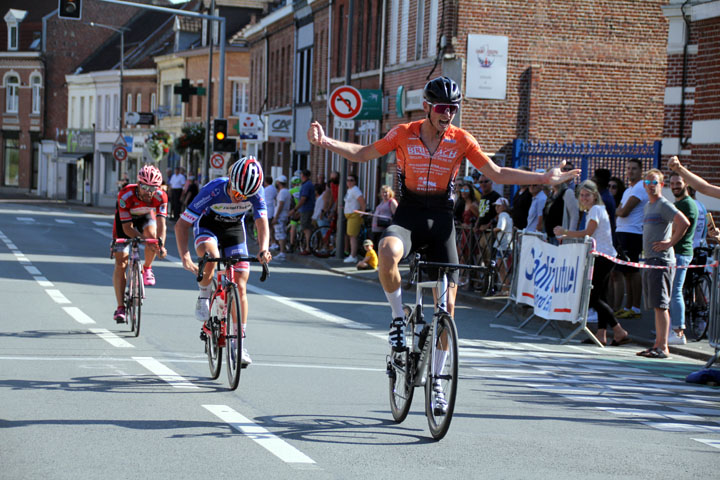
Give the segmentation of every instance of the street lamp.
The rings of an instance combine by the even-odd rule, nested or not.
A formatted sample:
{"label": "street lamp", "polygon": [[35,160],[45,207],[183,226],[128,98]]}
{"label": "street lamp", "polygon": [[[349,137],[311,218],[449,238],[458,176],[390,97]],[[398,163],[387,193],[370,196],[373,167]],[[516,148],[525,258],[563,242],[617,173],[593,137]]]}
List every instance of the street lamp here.
{"label": "street lamp", "polygon": [[120,34],[121,43],[120,50],[120,68],[119,91],[119,134],[122,138],[122,129],[124,108],[123,91],[124,61],[124,32],[131,29],[124,27],[119,27],[96,23],[97,22],[89,22],[88,25],[112,30]]}

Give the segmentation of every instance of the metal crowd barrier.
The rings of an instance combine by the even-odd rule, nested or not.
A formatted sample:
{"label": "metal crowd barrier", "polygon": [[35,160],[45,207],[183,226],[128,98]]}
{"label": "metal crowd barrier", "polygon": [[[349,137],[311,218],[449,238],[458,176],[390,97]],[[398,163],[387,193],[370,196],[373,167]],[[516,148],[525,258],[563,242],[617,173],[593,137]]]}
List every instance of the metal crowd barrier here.
{"label": "metal crowd barrier", "polygon": [[[456,223],[456,243],[460,263],[487,267],[484,271],[474,272],[468,272],[466,277],[460,279],[461,287],[465,287],[479,292],[483,295],[492,295],[501,290],[508,280],[508,276],[512,276],[513,268],[506,257],[499,260],[505,262],[506,270],[503,276],[499,275],[501,270],[497,262],[497,249],[495,245],[501,244],[505,234],[499,236],[494,233],[492,229],[481,231],[470,226]],[[514,252],[514,241],[509,246],[511,252]]]}
{"label": "metal crowd barrier", "polygon": [[[582,239],[566,239],[563,243],[582,243],[587,245],[587,257],[582,276],[582,286],[580,290],[580,305],[576,320],[577,327],[565,337],[562,332],[555,319],[546,319],[544,323],[535,334],[540,335],[549,325],[556,329],[562,339],[561,344],[567,343],[580,332],[585,332],[588,337],[599,346],[604,347],[587,327],[587,319],[590,295],[592,287],[592,277],[594,266],[595,256],[591,253],[593,249],[593,241],[589,236]],[[514,243],[513,260],[513,271],[517,272],[524,237],[533,236],[545,241],[545,235],[537,232],[527,232],[523,231],[517,232]],[[511,290],[507,304],[496,314],[496,318],[500,317],[512,303],[518,303],[518,275],[513,275]],[[524,328],[536,315],[533,311],[517,328]]]}
{"label": "metal crowd barrier", "polygon": [[707,334],[709,343],[716,351],[706,365],[706,368],[710,368],[720,357],[720,319],[718,318],[720,314],[720,293],[718,290],[718,281],[720,268],[716,265],[720,259],[720,246],[716,246],[713,252],[713,259],[716,266],[712,267],[711,276],[711,302],[708,329]]}

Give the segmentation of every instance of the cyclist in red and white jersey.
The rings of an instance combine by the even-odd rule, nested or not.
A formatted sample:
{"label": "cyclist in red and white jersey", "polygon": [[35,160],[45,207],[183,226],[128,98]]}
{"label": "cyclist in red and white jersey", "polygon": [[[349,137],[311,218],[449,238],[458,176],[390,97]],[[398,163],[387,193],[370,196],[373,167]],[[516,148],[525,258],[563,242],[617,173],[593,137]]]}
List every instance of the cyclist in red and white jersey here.
{"label": "cyclist in red and white jersey", "polygon": [[[468,132],[451,124],[452,119],[459,109],[462,96],[458,85],[448,77],[438,77],[425,84],[423,108],[427,116],[423,120],[397,125],[383,138],[367,146],[340,141],[326,136],[321,125],[316,121],[311,124],[307,134],[310,143],[329,150],[354,162],[366,162],[395,150],[397,161],[397,173],[400,186],[400,200],[391,226],[386,229],[379,243],[379,278],[392,310],[392,318],[388,341],[395,351],[405,350],[404,326],[401,293],[401,278],[398,265],[401,260],[409,255],[414,247],[427,246],[427,261],[458,263],[452,208],[455,181],[463,159],[467,158],[476,168],[496,183],[509,184],[555,184],[564,182],[579,175],[580,170],[561,172],[562,164],[543,173],[529,172],[496,165],[481,149],[475,138]],[[448,297],[448,311],[453,314],[457,284],[457,271],[451,280],[452,285]]]}
{"label": "cyclist in red and white jersey", "polygon": [[123,323],[125,319],[125,311],[123,299],[126,283],[126,270],[131,246],[127,243],[118,244],[114,241],[119,238],[129,239],[137,237],[147,239],[158,239],[158,245],[147,244],[145,250],[145,258],[143,270],[143,284],[148,285],[155,285],[155,279],[151,266],[156,254],[162,258],[166,256],[167,252],[163,245],[166,237],[167,195],[163,190],[159,188],[162,182],[162,174],[157,168],[151,165],[144,165],[138,173],[138,184],[129,184],[122,188],[118,195],[113,230],[113,254],[115,261],[113,277],[113,284],[118,305],[113,316],[117,323]]}

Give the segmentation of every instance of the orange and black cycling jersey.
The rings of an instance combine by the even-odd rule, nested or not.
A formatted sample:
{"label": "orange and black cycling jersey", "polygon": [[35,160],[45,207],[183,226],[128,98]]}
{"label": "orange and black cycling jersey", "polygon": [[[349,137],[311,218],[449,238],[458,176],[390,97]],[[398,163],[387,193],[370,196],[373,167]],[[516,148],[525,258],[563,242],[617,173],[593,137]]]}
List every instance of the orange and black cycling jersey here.
{"label": "orange and black cycling jersey", "polygon": [[397,168],[401,201],[428,208],[452,208],[452,198],[455,180],[463,158],[467,158],[478,170],[490,160],[480,148],[474,137],[465,130],[451,125],[444,134],[436,150],[432,154],[420,138],[420,128],[424,120],[397,125],[383,138],[372,144],[382,156],[393,150],[396,150]]}

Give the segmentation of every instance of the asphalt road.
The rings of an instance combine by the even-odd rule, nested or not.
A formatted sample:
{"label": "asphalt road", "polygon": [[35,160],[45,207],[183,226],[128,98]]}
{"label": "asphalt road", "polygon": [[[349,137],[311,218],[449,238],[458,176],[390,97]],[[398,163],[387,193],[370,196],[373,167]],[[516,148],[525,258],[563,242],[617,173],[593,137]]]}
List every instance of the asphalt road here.
{"label": "asphalt road", "polygon": [[396,425],[389,413],[386,369],[388,309],[379,286],[291,262],[273,262],[269,279],[261,285],[254,267],[249,288],[251,311],[246,343],[255,363],[242,373],[238,391],[228,392],[224,368],[219,379],[211,381],[193,310],[197,293],[194,277],[180,267],[172,239],[169,260],[155,262],[156,286],[148,289],[140,337],[135,338],[113,321],[112,262],[108,257],[112,217],[3,201],[0,214],[0,478],[259,478],[266,479],[437,478],[717,478],[720,467],[720,389],[683,383],[684,376],[703,367],[699,361],[676,356],[666,361],[639,358],[633,345],[601,350],[521,331],[511,314],[496,321],[491,312],[461,304],[456,313],[461,342],[461,377],[455,416],[448,435],[439,443],[430,438],[419,391],[408,420]]}

